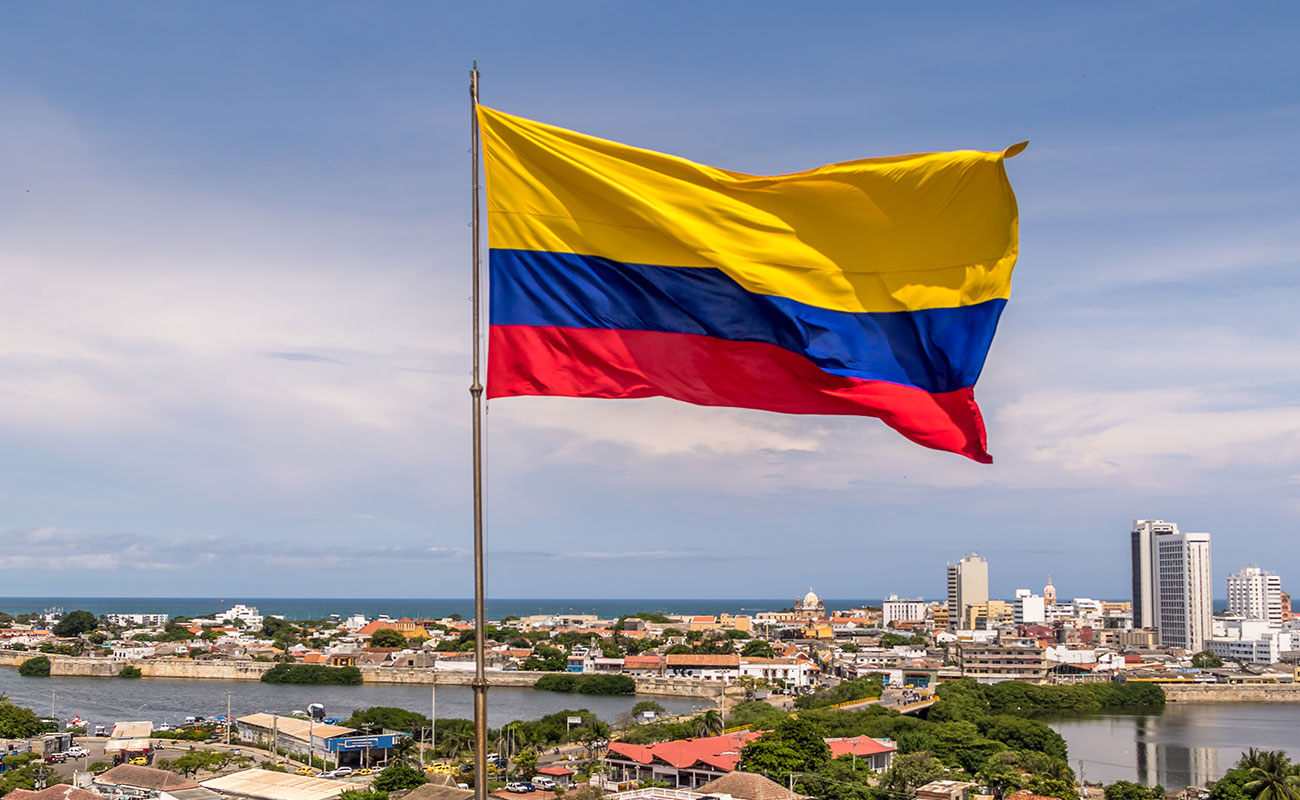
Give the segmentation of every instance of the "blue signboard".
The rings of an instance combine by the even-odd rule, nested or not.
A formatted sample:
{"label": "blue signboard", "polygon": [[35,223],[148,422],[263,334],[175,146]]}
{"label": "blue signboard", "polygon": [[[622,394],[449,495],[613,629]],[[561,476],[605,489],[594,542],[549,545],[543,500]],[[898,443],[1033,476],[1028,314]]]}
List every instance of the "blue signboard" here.
{"label": "blue signboard", "polygon": [[382,750],[394,748],[397,739],[408,734],[380,734],[382,735],[341,737],[326,739],[316,737],[318,748],[331,752],[357,751],[364,750]]}

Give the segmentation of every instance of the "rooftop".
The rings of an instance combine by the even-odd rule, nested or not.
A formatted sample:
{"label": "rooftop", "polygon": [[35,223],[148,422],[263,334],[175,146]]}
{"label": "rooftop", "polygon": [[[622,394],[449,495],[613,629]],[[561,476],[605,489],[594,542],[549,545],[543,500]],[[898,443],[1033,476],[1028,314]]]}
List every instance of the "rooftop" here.
{"label": "rooftop", "polygon": [[349,784],[339,781],[275,772],[255,768],[201,782],[202,786],[225,795],[234,795],[261,800],[328,800],[351,788]]}
{"label": "rooftop", "polygon": [[123,786],[153,790],[165,790],[194,788],[199,785],[188,778],[169,771],[146,766],[123,764],[112,768],[94,777],[93,782],[97,784]]}

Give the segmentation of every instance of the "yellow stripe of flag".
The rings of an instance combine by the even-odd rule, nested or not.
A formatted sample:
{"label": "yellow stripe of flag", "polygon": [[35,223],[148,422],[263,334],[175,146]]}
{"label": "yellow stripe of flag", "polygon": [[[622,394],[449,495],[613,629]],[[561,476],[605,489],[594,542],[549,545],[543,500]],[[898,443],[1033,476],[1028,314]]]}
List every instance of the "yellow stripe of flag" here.
{"label": "yellow stripe of flag", "polygon": [[746,289],[834,310],[857,312],[898,311],[964,306],[1007,297],[1018,247],[1018,211],[1003,163],[1024,145],[1001,152],[960,151],[849,161],[782,176],[757,176],[723,170],[520,118],[479,106],[488,182],[489,241],[492,248],[576,253],[630,263],[721,269]]}

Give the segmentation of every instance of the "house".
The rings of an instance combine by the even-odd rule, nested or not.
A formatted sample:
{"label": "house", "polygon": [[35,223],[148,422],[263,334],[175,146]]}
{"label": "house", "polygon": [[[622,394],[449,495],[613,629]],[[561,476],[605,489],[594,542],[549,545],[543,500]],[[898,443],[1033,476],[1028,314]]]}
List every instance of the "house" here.
{"label": "house", "polygon": [[557,785],[567,788],[571,787],[574,783],[573,779],[575,774],[574,771],[558,764],[554,764],[549,766],[541,767],[536,770],[536,774],[550,777]]}
{"label": "house", "polygon": [[832,758],[838,758],[842,756],[853,756],[859,764],[877,772],[882,772],[890,768],[897,748],[893,741],[888,739],[877,739],[863,735],[856,737],[829,738],[825,740],[831,751]]}
{"label": "house", "polygon": [[702,785],[698,789],[702,796],[717,796],[729,795],[736,800],[805,800],[805,796],[792,793],[788,788],[760,774],[745,772],[732,772],[719,778]]}
{"label": "house", "polygon": [[3,800],[104,800],[100,796],[89,791],[64,784],[57,784],[38,791],[22,789],[16,789],[3,796]]}
{"label": "house", "polygon": [[122,764],[93,776],[91,784],[92,790],[102,797],[117,798],[157,798],[166,791],[198,788],[199,785],[190,779],[169,771],[146,766]]}
{"label": "house", "polygon": [[635,656],[625,656],[623,670],[627,674],[637,676],[657,676],[663,674],[665,666],[664,656],[656,655],[639,655]]}
{"label": "house", "polygon": [[813,685],[821,667],[810,661],[791,658],[742,658],[739,663],[739,675],[773,682],[780,681],[790,686],[801,687]]}
{"label": "house", "polygon": [[662,742],[649,745],[637,745],[620,742],[611,742],[605,756],[608,776],[620,782],[647,780],[665,781],[671,787],[693,789],[733,771],[738,763],[741,751],[746,744],[759,736],[756,731],[719,736]]}
{"label": "house", "polygon": [[739,676],[740,655],[735,654],[670,654],[665,656],[665,674],[670,677],[681,677],[730,682]]}
{"label": "house", "polygon": [[366,766],[387,759],[397,740],[410,735],[389,733],[374,735],[359,735],[355,729],[295,718],[266,714],[255,714],[235,719],[238,738],[264,748],[274,740],[280,749],[288,753],[307,754],[310,746],[311,754],[334,761],[339,766]]}
{"label": "house", "polygon": [[968,800],[975,783],[951,780],[936,780],[917,788],[915,794],[916,800]]}
{"label": "house", "polygon": [[234,798],[238,800],[330,800],[353,786],[342,781],[333,780],[275,772],[254,768],[201,782],[203,787],[216,792],[224,798]]}
{"label": "house", "polygon": [[442,785],[431,782],[420,786],[403,795],[401,800],[468,800],[474,796],[473,790],[461,789],[454,785]]}

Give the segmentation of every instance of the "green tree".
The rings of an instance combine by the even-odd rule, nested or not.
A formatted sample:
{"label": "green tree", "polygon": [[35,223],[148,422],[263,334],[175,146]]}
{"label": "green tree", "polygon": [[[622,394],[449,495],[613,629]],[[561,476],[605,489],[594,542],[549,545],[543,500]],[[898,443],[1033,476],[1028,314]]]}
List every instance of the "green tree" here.
{"label": "green tree", "polygon": [[715,709],[709,709],[696,718],[695,725],[696,736],[701,737],[719,736],[725,728],[723,718],[720,712]]}
{"label": "green tree", "polygon": [[1223,666],[1223,659],[1209,650],[1203,650],[1193,655],[1191,664],[1195,667],[1204,669],[1209,668],[1217,668]]}
{"label": "green tree", "polygon": [[1121,780],[1105,786],[1104,791],[1105,800],[1161,800],[1163,793],[1163,787],[1148,787],[1138,783]]}
{"label": "green tree", "polygon": [[893,793],[903,793],[910,797],[916,788],[932,781],[947,777],[950,773],[930,752],[916,752],[896,756],[890,769],[881,776],[881,788]]}
{"label": "green tree", "polygon": [[48,677],[50,673],[50,659],[45,656],[37,656],[25,660],[20,664],[18,669],[19,675],[26,677]]}
{"label": "green tree", "polygon": [[142,677],[142,672],[138,667],[128,664],[123,666],[118,673],[118,678],[137,679]]}
{"label": "green tree", "polygon": [[771,658],[775,657],[775,652],[770,643],[763,640],[754,639],[746,643],[742,650],[742,656],[748,658]]}
{"label": "green tree", "polygon": [[429,725],[429,717],[419,713],[400,708],[381,706],[355,710],[349,718],[343,722],[344,726],[370,731],[388,730],[408,732],[416,732]]}
{"label": "green tree", "polygon": [[1235,768],[1228,771],[1221,779],[1214,783],[1210,793],[1210,800],[1250,800],[1244,789],[1245,784],[1251,781],[1249,768],[1243,768],[1240,761]]}
{"label": "green tree", "polygon": [[402,648],[406,647],[407,643],[406,637],[400,632],[395,629],[389,628],[380,628],[371,635],[369,643],[371,647],[384,648]]}
{"label": "green tree", "polygon": [[790,717],[779,722],[773,729],[748,744],[742,749],[739,770],[762,773],[775,780],[783,780],[793,772],[815,772],[830,761],[830,751],[824,740],[822,730],[813,723],[801,718]]}
{"label": "green tree", "polygon": [[662,714],[665,710],[664,706],[657,702],[648,700],[644,700],[636,703],[632,708],[631,713],[636,716],[641,716],[644,712],[651,711],[657,714]]}
{"label": "green tree", "polygon": [[538,754],[533,748],[525,748],[516,755],[515,760],[515,767],[517,772],[526,777],[532,776],[536,771],[538,763]]}
{"label": "green tree", "polygon": [[0,738],[11,739],[23,739],[32,737],[41,733],[43,727],[37,715],[31,709],[15,705],[7,700],[0,704]]}
{"label": "green tree", "polygon": [[98,619],[90,612],[82,610],[75,610],[65,615],[52,629],[53,635],[61,637],[74,637],[95,630],[98,625]]}
{"label": "green tree", "polygon": [[427,782],[424,774],[402,761],[398,761],[391,764],[376,777],[372,785],[374,789],[383,792],[389,792],[413,789]]}
{"label": "green tree", "polygon": [[1265,751],[1257,756],[1256,763],[1247,770],[1250,779],[1242,788],[1247,796],[1256,800],[1300,800],[1300,776],[1286,755],[1281,751]]}
{"label": "green tree", "polygon": [[388,796],[387,792],[371,790],[353,789],[349,789],[342,792],[337,796],[337,800],[387,800]]}

